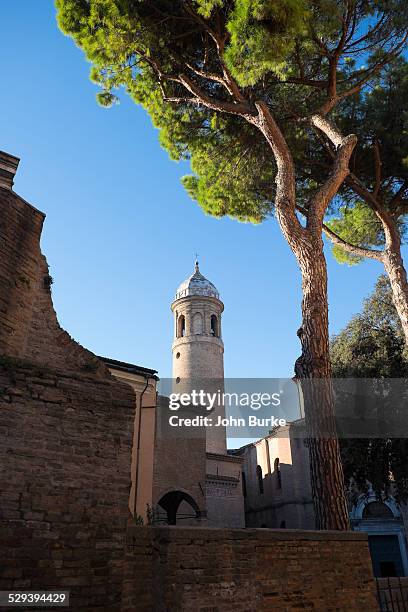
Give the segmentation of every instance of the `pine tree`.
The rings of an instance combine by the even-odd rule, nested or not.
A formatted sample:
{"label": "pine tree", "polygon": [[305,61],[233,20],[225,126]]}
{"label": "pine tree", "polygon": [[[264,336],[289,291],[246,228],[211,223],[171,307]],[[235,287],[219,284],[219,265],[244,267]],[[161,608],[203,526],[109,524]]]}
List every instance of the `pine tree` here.
{"label": "pine tree", "polygon": [[[193,175],[183,179],[187,190],[206,212],[216,216],[228,215],[243,220],[260,221],[273,211],[284,235],[298,262],[302,277],[302,324],[298,334],[303,351],[295,366],[296,375],[302,380],[314,380],[318,383],[303,385],[311,462],[312,486],[317,524],[326,529],[348,529],[348,518],[343,489],[343,477],[335,429],[329,348],[326,262],[323,250],[322,229],[326,211],[349,172],[349,162],[357,141],[355,134],[343,135],[329,117],[340,103],[368,85],[402,50],[407,36],[408,10],[404,0],[120,0],[56,0],[59,26],[82,48],[93,65],[90,77],[102,87],[98,101],[107,106],[117,101],[117,90],[123,86],[135,102],[144,106],[160,131],[160,141],[174,159],[190,159]],[[330,171],[308,196],[305,223],[298,216],[297,181],[295,154],[303,139],[298,136],[315,129],[335,147]],[[355,68],[347,67],[347,58],[352,52],[357,60]]]}

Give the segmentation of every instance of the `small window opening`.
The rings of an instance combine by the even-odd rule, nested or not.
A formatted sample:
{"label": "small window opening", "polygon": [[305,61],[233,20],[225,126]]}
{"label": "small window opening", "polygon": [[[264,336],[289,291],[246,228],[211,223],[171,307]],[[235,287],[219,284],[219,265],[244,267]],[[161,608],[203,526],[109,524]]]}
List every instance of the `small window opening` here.
{"label": "small window opening", "polygon": [[276,480],[277,488],[280,489],[282,488],[282,484],[281,475],[279,458],[276,458],[274,462],[274,470],[276,474]]}
{"label": "small window opening", "polygon": [[258,465],[256,469],[257,477],[258,481],[259,493],[262,494],[264,493],[263,476],[262,469],[260,465]]}
{"label": "small window opening", "polygon": [[184,315],[180,315],[178,318],[177,323],[177,337],[181,337],[185,336],[185,319]]}
{"label": "small window opening", "polygon": [[211,334],[216,337],[219,337],[219,331],[218,320],[216,315],[211,315]]}
{"label": "small window opening", "polygon": [[246,498],[247,496],[246,479],[245,473],[243,471],[242,473],[242,489],[243,497]]}

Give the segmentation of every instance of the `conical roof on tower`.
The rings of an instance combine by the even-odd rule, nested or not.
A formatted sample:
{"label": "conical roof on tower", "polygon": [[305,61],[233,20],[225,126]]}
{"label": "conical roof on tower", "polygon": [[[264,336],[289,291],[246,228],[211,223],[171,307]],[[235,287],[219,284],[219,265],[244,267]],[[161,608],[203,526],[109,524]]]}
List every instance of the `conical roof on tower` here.
{"label": "conical roof on tower", "polygon": [[213,283],[212,283],[201,274],[198,261],[196,261],[194,273],[181,283],[177,289],[175,298],[176,300],[190,296],[205,296],[219,298],[219,293]]}

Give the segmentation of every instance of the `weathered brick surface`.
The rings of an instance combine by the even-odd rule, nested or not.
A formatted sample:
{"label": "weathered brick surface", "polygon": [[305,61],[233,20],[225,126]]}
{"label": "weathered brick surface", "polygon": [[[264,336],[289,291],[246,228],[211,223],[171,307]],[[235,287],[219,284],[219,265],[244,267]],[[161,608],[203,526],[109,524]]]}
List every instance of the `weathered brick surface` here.
{"label": "weathered brick surface", "polygon": [[72,590],[72,608],[78,610],[120,610],[125,538],[128,510],[131,456],[135,399],[131,388],[116,381],[94,355],[81,347],[58,325],[49,291],[48,268],[39,246],[43,215],[12,192],[0,188],[0,539],[0,589],[40,589],[63,588]]}
{"label": "weathered brick surface", "polygon": [[44,215],[11,191],[0,187],[0,355],[14,356],[65,370],[78,370],[78,368],[91,368],[102,376],[107,376],[104,364],[95,361],[94,355],[78,344],[59,326],[51,298],[49,269],[46,261],[40,250],[40,239],[44,219]]}
{"label": "weathered brick surface", "polygon": [[[51,299],[48,266],[38,247],[44,216],[11,191],[0,187],[0,584],[0,589],[71,589],[71,610],[194,612],[278,610],[352,611],[377,609],[367,544],[362,534],[340,534],[259,530],[227,530],[192,528],[129,528],[125,558],[125,537],[130,481],[131,452],[135,401],[131,388],[114,380],[93,355],[71,339],[58,325]],[[204,453],[197,445],[177,445],[173,447],[177,470],[187,470],[192,450]],[[199,499],[206,466],[203,460],[197,472],[191,471],[189,488]],[[159,477],[155,483],[156,496],[162,495],[165,484]],[[163,464],[168,467],[168,457],[162,456]]]}
{"label": "weathered brick surface", "polygon": [[119,609],[122,574],[124,539],[128,510],[128,505],[132,420],[134,405],[132,394],[112,381],[94,380],[26,367],[13,368],[0,366],[0,500],[1,538],[0,589],[17,588],[44,588],[58,587],[71,588],[76,609],[94,608]]}
{"label": "weathered brick surface", "polygon": [[[180,490],[190,495],[196,502],[201,512],[205,513],[206,507],[205,492],[206,470],[206,441],[204,436],[184,440],[173,428],[162,429],[160,425],[165,420],[158,417],[159,425],[156,430],[154,453],[153,492],[153,506],[157,505],[163,495],[172,490]],[[168,416],[168,398],[159,396],[158,411],[164,410]]]}
{"label": "weathered brick surface", "polygon": [[334,611],[347,612],[378,609],[366,535],[357,533],[322,532],[260,529],[230,530],[169,527],[132,527],[128,533],[128,550],[122,601],[122,611],[193,612],[233,612],[311,610],[325,612]]}

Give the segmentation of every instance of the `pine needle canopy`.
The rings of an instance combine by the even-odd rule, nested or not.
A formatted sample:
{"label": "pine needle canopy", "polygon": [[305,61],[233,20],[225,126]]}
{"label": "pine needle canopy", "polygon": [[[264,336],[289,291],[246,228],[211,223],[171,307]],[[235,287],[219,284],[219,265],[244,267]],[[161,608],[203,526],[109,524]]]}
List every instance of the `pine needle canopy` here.
{"label": "pine needle canopy", "polygon": [[[290,144],[293,156],[300,166],[309,153],[311,144],[306,119],[316,111],[328,112],[368,86],[404,48],[408,21],[408,6],[404,0],[56,0],[59,26],[85,53],[92,65],[90,78],[102,88],[97,98],[102,105],[109,106],[117,102],[121,88],[146,109],[160,133],[160,142],[174,160],[190,159],[193,174],[182,179],[186,189],[208,214],[220,217],[226,215],[243,221],[260,222],[273,212],[276,166],[269,147],[258,130],[245,119],[257,113],[255,103],[260,100],[268,104]],[[301,172],[297,178],[300,195],[314,189],[314,179]]]}

